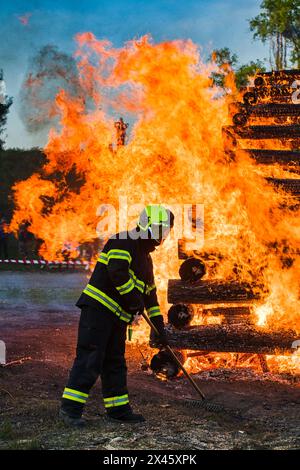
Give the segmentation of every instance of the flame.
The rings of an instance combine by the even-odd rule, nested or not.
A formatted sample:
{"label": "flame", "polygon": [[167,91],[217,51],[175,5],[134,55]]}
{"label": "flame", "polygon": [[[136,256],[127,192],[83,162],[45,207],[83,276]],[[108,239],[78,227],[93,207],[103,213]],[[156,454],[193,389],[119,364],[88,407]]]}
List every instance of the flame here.
{"label": "flame", "polygon": [[[188,357],[185,362],[184,365],[190,373],[197,373],[220,368],[232,368],[249,369],[260,373],[263,372],[260,360],[258,354],[215,353],[210,353],[201,356],[193,357]],[[280,355],[269,355],[263,356],[267,367],[268,373],[276,375],[288,373],[292,379],[293,376],[299,376],[300,366],[300,353],[297,351],[291,355],[284,356]]]}
{"label": "flame", "polygon": [[[100,41],[91,33],[83,33],[76,36],[78,47],[76,55],[81,91],[74,96],[62,89],[57,93],[54,105],[60,125],[50,131],[45,151],[47,161],[41,171],[14,185],[16,207],[10,229],[16,232],[24,219],[31,223],[30,230],[43,241],[40,253],[46,259],[61,258],[66,242],[74,254],[81,243],[95,240],[98,220],[97,209],[102,203],[111,204],[118,208],[119,197],[127,197],[128,205],[153,203],[182,204],[199,203],[205,206],[205,250],[222,253],[222,260],[216,268],[215,277],[229,280],[234,278],[263,285],[268,293],[265,302],[256,308],[258,325],[300,331],[299,312],[299,259],[295,258],[288,268],[282,269],[282,258],[287,239],[290,252],[298,252],[300,243],[300,227],[299,210],[289,211],[281,203],[292,203],[294,198],[266,183],[263,169],[243,153],[234,161],[229,161],[223,147],[222,126],[230,124],[228,103],[237,99],[233,73],[226,74],[226,86],[233,91],[226,95],[212,83],[211,73],[216,70],[216,64],[203,64],[197,46],[190,41],[172,41],[155,44],[148,36],[127,42],[123,48],[115,48],[106,40]],[[168,306],[165,297],[167,279],[178,277],[177,241],[173,238],[168,241],[153,255],[160,301],[164,309]],[[131,134],[127,145],[116,147],[114,118],[122,114],[131,124]],[[73,186],[68,183],[68,177],[73,171],[82,183]],[[273,141],[264,142],[265,148],[279,148],[283,144]],[[36,86],[36,77],[30,75],[26,86]],[[139,333],[139,339],[146,337],[146,330]],[[269,248],[276,245],[277,251]]]}

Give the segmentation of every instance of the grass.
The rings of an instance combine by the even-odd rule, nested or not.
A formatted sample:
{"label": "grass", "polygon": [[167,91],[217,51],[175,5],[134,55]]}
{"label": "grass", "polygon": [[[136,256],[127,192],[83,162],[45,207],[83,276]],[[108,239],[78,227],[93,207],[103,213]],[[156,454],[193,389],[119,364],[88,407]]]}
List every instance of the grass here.
{"label": "grass", "polygon": [[34,438],[32,439],[15,440],[8,445],[7,450],[39,450],[43,449],[43,447],[39,439]]}
{"label": "grass", "polygon": [[4,421],[0,427],[0,439],[6,440],[10,440],[15,438],[16,436],[16,432],[11,423],[12,422],[6,421]]}

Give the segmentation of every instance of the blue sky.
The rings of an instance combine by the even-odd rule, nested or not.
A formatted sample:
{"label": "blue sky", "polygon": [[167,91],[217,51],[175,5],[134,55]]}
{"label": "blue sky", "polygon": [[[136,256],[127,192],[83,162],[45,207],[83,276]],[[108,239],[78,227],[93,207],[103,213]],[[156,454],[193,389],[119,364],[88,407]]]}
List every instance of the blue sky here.
{"label": "blue sky", "polygon": [[[268,49],[259,42],[253,41],[247,20],[258,14],[261,0],[194,0],[88,0],[84,1],[72,0],[0,0],[0,17],[1,21],[0,38],[0,66],[4,71],[8,95],[14,96],[14,103],[10,113],[7,128],[8,134],[7,147],[26,147],[45,144],[45,135],[28,134],[18,114],[18,94],[31,57],[43,46],[49,44],[56,45],[61,51],[73,53],[75,49],[74,36],[77,32],[91,31],[99,38],[107,38],[116,46],[120,46],[126,41],[150,33],[155,41],[178,39],[191,39],[207,52],[213,49],[227,46],[238,55],[240,63],[268,57]],[[31,13],[28,25],[23,25],[19,17]]]}

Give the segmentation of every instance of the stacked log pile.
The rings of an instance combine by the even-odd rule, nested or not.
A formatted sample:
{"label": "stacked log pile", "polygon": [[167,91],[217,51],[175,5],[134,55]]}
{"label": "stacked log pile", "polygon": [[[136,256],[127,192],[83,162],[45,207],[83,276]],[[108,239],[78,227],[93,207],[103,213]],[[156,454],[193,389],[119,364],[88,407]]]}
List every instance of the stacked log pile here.
{"label": "stacked log pile", "polygon": [[[210,253],[199,251],[187,252],[185,248],[185,240],[178,240],[178,255],[186,264],[180,271],[181,279],[168,280],[168,302],[173,304],[169,311],[169,325],[167,331],[170,345],[181,350],[193,350],[205,355],[209,352],[226,352],[258,354],[263,371],[268,370],[264,354],[291,354],[295,351],[291,345],[298,339],[294,331],[265,331],[252,324],[251,304],[265,296],[263,286],[234,281],[208,280],[201,279],[207,272],[212,273],[214,266],[222,262],[222,255],[218,253]],[[291,178],[276,178],[266,177],[267,182],[300,200],[300,179],[295,177],[300,168],[300,99],[295,101],[295,82],[300,79],[300,70],[288,71],[261,73],[255,78],[253,87],[245,89],[242,102],[230,104],[229,111],[234,125],[223,127],[224,149],[230,160],[239,158],[241,154],[245,153],[260,165],[280,164],[283,169],[291,172]],[[192,326],[194,309],[201,308],[202,317],[219,317],[223,320],[218,324],[204,324]],[[274,151],[270,145],[271,138],[280,142],[280,151],[274,144]],[[195,265],[195,257],[206,266],[202,269]],[[265,140],[268,144],[266,149],[256,143]],[[187,274],[190,265],[191,272],[190,280]],[[194,351],[191,355],[199,354]],[[248,148],[244,148],[249,143]]]}

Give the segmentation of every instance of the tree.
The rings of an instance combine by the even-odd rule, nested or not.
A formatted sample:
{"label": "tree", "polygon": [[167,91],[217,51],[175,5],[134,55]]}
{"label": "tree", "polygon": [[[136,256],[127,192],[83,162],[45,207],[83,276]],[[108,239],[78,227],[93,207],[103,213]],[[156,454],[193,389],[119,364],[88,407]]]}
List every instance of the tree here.
{"label": "tree", "polygon": [[270,63],[273,68],[279,70],[287,67],[288,63],[287,52],[290,51],[290,62],[294,65],[300,68],[300,0],[263,0],[260,6],[262,12],[254,18],[250,20],[250,29],[254,34],[255,39],[259,38],[264,44],[269,40],[270,50]]}
{"label": "tree", "polygon": [[238,67],[238,58],[237,54],[231,52],[228,47],[225,47],[221,49],[216,49],[212,54],[212,60],[219,66],[220,72],[214,72],[212,76],[214,84],[223,88],[226,88],[226,75],[233,70],[235,73],[235,80],[237,88],[245,87],[248,83],[250,77],[255,75],[258,71],[265,71],[265,68],[261,60],[252,61],[248,64],[244,64]]}
{"label": "tree", "polygon": [[212,57],[214,60],[221,68],[224,67],[224,64],[229,64],[227,65],[233,66],[237,64],[238,58],[236,54],[231,52],[229,48],[228,47],[224,47],[224,48],[214,50],[212,54]]}
{"label": "tree", "polygon": [[265,67],[262,62],[263,61],[258,60],[256,61],[251,61],[249,62],[251,63],[242,65],[238,68],[237,68],[235,76],[236,80],[236,84],[238,89],[247,86],[250,77],[254,76],[257,72],[262,72],[266,71]]}
{"label": "tree", "polygon": [[217,86],[224,87],[225,81],[225,77],[232,69],[237,63],[238,59],[236,54],[232,53],[228,47],[223,48],[214,50],[211,56],[212,60],[218,65],[220,69],[220,73],[213,72],[212,75],[213,81]]}
{"label": "tree", "polygon": [[13,101],[11,97],[6,96],[4,77],[3,79],[3,70],[0,70],[0,150],[2,150],[5,143],[5,142],[1,137],[5,131],[5,126],[7,121],[7,117],[9,110],[10,106],[11,106]]}

